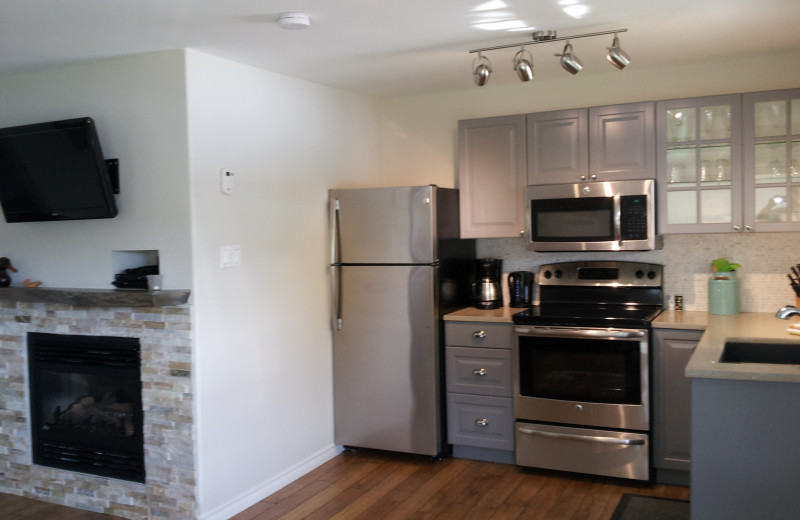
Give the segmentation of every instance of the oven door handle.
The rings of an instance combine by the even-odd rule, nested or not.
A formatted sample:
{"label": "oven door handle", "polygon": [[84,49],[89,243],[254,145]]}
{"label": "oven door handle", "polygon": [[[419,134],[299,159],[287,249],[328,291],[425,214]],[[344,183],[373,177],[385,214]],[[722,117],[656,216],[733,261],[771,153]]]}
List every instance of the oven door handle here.
{"label": "oven door handle", "polygon": [[585,338],[640,338],[646,336],[646,331],[640,330],[595,329],[546,328],[526,328],[518,327],[514,330],[521,334],[526,334],[532,336],[551,336]]}
{"label": "oven door handle", "polygon": [[614,437],[594,436],[550,432],[532,429],[524,427],[519,427],[518,431],[525,434],[534,435],[551,438],[563,439],[610,444],[625,445],[641,445],[645,444],[645,439],[626,439]]}

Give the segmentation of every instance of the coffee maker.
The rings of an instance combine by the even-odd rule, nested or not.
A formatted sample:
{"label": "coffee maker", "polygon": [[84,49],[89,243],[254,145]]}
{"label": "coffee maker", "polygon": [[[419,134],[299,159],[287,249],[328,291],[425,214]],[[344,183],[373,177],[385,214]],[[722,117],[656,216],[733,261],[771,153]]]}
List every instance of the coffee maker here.
{"label": "coffee maker", "polygon": [[478,259],[476,262],[478,280],[472,283],[474,306],[480,309],[495,309],[503,306],[501,283],[502,259]]}

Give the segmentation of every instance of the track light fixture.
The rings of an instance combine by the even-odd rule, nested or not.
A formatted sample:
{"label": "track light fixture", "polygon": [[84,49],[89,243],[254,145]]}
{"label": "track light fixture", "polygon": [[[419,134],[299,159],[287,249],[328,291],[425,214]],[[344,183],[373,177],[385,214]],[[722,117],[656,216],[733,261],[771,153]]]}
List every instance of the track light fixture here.
{"label": "track light fixture", "polygon": [[608,49],[607,60],[620,70],[630,63],[630,58],[626,52],[620,47],[619,38],[615,32],[612,44]]}
{"label": "track light fixture", "polygon": [[474,81],[477,86],[483,86],[487,83],[492,72],[491,65],[488,59],[479,52],[478,55],[473,62],[473,77]]}
{"label": "track light fixture", "polygon": [[488,51],[517,47],[521,48],[512,58],[513,68],[522,82],[527,82],[533,78],[533,58],[531,53],[525,49],[525,46],[556,41],[567,41],[561,54],[555,54],[560,60],[561,66],[573,75],[577,74],[583,67],[583,63],[575,54],[570,40],[574,39],[612,34],[614,35],[611,47],[608,47],[607,59],[618,69],[622,69],[630,63],[630,56],[620,47],[618,33],[627,32],[626,28],[614,30],[575,35],[567,37],[557,37],[556,31],[548,30],[536,31],[532,33],[533,40],[528,42],[510,44],[471,50],[469,52],[478,54],[473,63],[473,75],[476,85],[481,86],[485,85],[492,71],[489,60],[481,53]]}
{"label": "track light fixture", "polygon": [[512,61],[514,70],[515,70],[520,80],[524,82],[530,81],[534,77],[533,68],[533,59],[530,52],[525,50],[524,45],[520,49],[515,55]]}
{"label": "track light fixture", "polygon": [[583,67],[583,63],[573,52],[572,46],[568,41],[564,48],[562,54],[555,54],[555,56],[560,56],[561,58],[560,62],[562,67],[573,75],[577,74]]}

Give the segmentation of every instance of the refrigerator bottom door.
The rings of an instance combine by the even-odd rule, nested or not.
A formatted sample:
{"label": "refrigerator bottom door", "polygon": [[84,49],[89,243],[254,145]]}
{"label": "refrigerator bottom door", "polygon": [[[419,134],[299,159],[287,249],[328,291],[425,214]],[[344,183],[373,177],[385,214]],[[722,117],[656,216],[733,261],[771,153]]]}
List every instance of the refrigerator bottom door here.
{"label": "refrigerator bottom door", "polygon": [[435,457],[442,449],[439,335],[435,296],[437,269],[432,266],[342,266],[337,268],[341,327],[334,327],[333,338],[335,442],[342,445],[430,455]]}
{"label": "refrigerator bottom door", "polygon": [[619,432],[521,422],[516,422],[516,465],[640,480],[650,480],[649,450],[649,439],[647,433]]}

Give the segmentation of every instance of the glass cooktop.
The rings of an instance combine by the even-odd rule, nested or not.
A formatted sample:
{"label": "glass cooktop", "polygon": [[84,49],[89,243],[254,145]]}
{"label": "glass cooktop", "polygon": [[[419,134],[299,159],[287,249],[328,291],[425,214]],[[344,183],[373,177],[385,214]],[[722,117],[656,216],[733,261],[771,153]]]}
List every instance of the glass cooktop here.
{"label": "glass cooktop", "polygon": [[649,328],[652,320],[660,314],[661,306],[592,305],[578,304],[545,304],[526,309],[513,315],[512,319],[515,324],[532,325],[577,326],[622,327],[630,328],[634,327]]}

